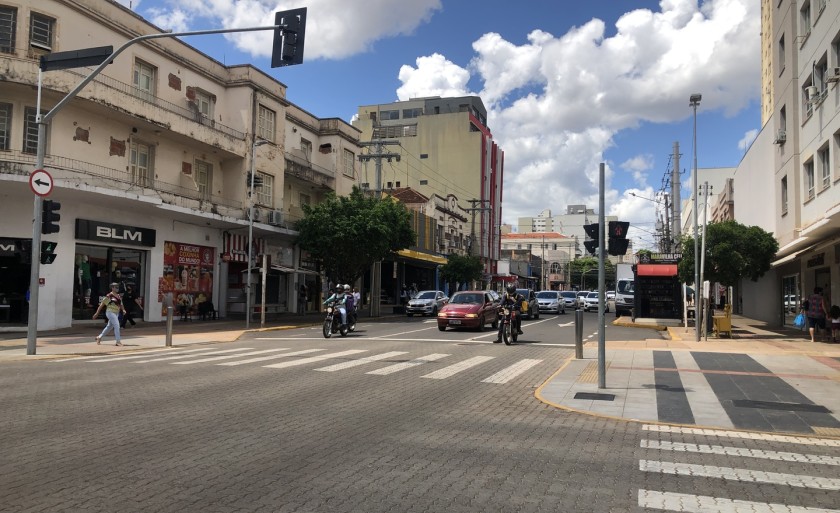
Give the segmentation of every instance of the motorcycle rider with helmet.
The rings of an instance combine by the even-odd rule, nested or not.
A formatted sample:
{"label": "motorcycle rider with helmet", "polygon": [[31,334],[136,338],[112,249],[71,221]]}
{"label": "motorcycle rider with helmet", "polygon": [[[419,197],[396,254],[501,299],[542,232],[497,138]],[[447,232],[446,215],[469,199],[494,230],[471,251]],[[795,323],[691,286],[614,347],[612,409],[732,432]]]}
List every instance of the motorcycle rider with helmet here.
{"label": "motorcycle rider with helmet", "polygon": [[[518,293],[515,285],[511,284],[506,287],[506,293],[502,296],[500,306],[503,308],[507,307],[516,313],[512,328],[516,329],[518,335],[524,334],[521,328],[521,314],[522,304],[525,299],[522,295]],[[501,342],[501,334],[497,338],[496,343]]]}
{"label": "motorcycle rider with helmet", "polygon": [[338,283],[335,287],[335,292],[323,302],[323,305],[327,305],[334,302],[336,307],[341,315],[341,321],[342,325],[347,325],[347,310],[345,306],[347,297],[346,296],[344,286]]}
{"label": "motorcycle rider with helmet", "polygon": [[348,319],[355,318],[357,305],[356,304],[354,295],[352,293],[351,288],[349,284],[344,284],[343,288],[345,299],[345,306],[347,311],[347,315]]}

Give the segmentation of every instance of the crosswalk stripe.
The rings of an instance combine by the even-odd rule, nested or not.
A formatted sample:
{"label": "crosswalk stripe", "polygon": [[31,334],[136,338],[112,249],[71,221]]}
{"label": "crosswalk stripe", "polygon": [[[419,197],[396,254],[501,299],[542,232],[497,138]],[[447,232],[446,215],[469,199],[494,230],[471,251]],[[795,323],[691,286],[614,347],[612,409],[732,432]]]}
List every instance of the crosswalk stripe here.
{"label": "crosswalk stripe", "polygon": [[[161,357],[157,357],[145,360],[140,360],[132,363],[144,363],[166,361],[180,359],[191,358],[197,355],[193,354],[187,354],[185,355],[181,355]],[[223,354],[245,350],[249,350],[253,348],[239,348],[213,351],[201,353],[201,356]]]}
{"label": "crosswalk stripe", "polygon": [[251,363],[294,356],[309,354],[316,352],[324,351],[326,349],[308,349],[293,352],[266,356],[230,362],[219,363],[215,365],[226,366],[234,366]]}
{"label": "crosswalk stripe", "polygon": [[423,378],[436,379],[444,379],[450,377],[455,374],[490,360],[494,359],[494,357],[486,356],[477,356],[443,368],[426,375],[422,376]]}
{"label": "crosswalk stripe", "polygon": [[543,360],[531,359],[524,359],[490,376],[481,382],[501,384],[506,383],[512,379],[523,373],[532,367],[540,363]]}
{"label": "crosswalk stripe", "polygon": [[[119,353],[117,354],[97,355],[93,355],[81,356],[70,358],[64,359],[48,360],[48,362],[53,363],[60,363],[64,362],[84,360],[103,359],[112,359],[118,357],[123,356],[123,354]],[[143,355],[162,352],[168,352],[177,351],[177,349],[167,348],[163,349],[160,349],[144,351]]]}
{"label": "crosswalk stripe", "polygon": [[840,479],[822,478],[822,477],[769,472],[747,469],[680,463],[640,460],[639,467],[641,471],[675,475],[683,475],[695,477],[706,477],[717,478],[742,482],[765,483],[805,488],[812,488],[826,490],[840,490]]}
{"label": "crosswalk stripe", "polygon": [[367,350],[349,350],[341,352],[333,353],[306,358],[263,366],[267,368],[284,368],[306,364],[321,361],[332,358],[347,356],[360,353],[367,352]]}
{"label": "crosswalk stripe", "polygon": [[768,451],[733,447],[714,445],[705,445],[642,439],[640,446],[645,448],[679,452],[685,452],[743,457],[773,460],[792,462],[831,465],[840,465],[840,457],[805,454],[786,452]]}
{"label": "crosswalk stripe", "polygon": [[825,439],[809,437],[802,437],[781,435],[710,429],[681,427],[662,425],[643,425],[642,429],[648,431],[666,433],[698,435],[767,441],[828,447],[840,447],[840,440]]}
{"label": "crosswalk stripe", "polygon": [[366,373],[366,374],[379,375],[386,375],[398,372],[410,368],[434,361],[450,356],[449,354],[431,354],[426,356],[415,359],[408,362],[404,362],[396,364],[372,371]]}
{"label": "crosswalk stripe", "polygon": [[773,503],[763,503],[706,496],[654,491],[640,489],[638,495],[638,506],[644,508],[691,513],[723,512],[732,513],[840,513],[840,510],[793,506]]}
{"label": "crosswalk stripe", "polygon": [[186,365],[216,361],[262,354],[271,353],[288,350],[290,348],[273,348],[275,349],[262,350],[230,355],[215,356],[207,358],[202,358],[197,360],[173,362],[172,365]]}
{"label": "crosswalk stripe", "polygon": [[362,365],[373,362],[378,361],[405,354],[407,352],[399,351],[395,351],[371,356],[347,362],[332,365],[325,367],[313,369],[317,371],[332,372]]}
{"label": "crosswalk stripe", "polygon": [[[98,359],[87,360],[89,361],[86,363],[95,363],[119,361],[119,362],[145,358],[150,358],[150,352],[145,352],[141,354],[132,354],[131,356],[121,355],[110,355],[107,357],[97,357]],[[172,351],[168,354],[174,355],[178,355],[191,353],[206,352],[212,350],[212,347],[201,347],[203,348],[193,349]],[[152,355],[153,357],[162,355]]]}

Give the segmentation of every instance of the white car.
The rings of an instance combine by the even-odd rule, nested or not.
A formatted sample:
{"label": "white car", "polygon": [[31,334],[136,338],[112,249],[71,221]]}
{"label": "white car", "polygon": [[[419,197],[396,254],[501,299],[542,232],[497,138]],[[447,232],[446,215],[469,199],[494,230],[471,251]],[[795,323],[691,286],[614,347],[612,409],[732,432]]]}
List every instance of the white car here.
{"label": "white car", "polygon": [[[589,292],[584,299],[584,305],[583,309],[587,312],[591,310],[597,311],[599,302],[599,292]],[[605,312],[609,312],[609,301],[605,301]]]}
{"label": "white car", "polygon": [[548,290],[535,293],[538,303],[539,312],[554,313],[559,314],[561,313],[566,314],[566,308],[565,301],[560,292],[561,291]]}
{"label": "white car", "polygon": [[448,303],[448,299],[443,291],[427,290],[418,292],[415,296],[411,298],[406,306],[406,310],[407,316],[411,317],[416,314],[435,316],[442,307]]}

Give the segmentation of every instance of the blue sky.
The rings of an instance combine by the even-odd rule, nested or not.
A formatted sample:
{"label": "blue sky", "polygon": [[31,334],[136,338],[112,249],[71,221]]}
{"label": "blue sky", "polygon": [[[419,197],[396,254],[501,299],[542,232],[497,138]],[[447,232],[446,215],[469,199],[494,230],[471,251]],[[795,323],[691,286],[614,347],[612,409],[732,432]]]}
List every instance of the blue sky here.
{"label": "blue sky", "polygon": [[186,37],[186,42],[227,65],[251,62],[288,86],[287,99],[318,116],[351,119],[359,106],[430,95],[479,94],[488,108],[490,129],[505,152],[504,221],[513,224],[519,216],[534,216],[546,208],[561,214],[568,203],[598,206],[598,162],[607,163],[606,211],[640,229],[630,233],[643,247],[651,244],[657,204],[628,194],[652,198],[661,187],[674,141],[681,143],[683,184],[691,184],[693,117],[687,99],[694,92],[703,94],[697,122],[699,167],[735,167],[760,127],[760,1],[752,0],[573,1],[566,0],[326,0],[118,0],[159,27],[179,31],[272,24],[275,11],[307,6],[308,14],[304,65],[270,70],[271,33]]}

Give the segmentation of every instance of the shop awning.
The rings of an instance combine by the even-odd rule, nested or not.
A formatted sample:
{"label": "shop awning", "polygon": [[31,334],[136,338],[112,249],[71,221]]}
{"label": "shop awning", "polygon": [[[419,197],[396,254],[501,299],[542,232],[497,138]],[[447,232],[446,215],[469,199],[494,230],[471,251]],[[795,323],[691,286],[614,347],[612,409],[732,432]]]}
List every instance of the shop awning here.
{"label": "shop awning", "polygon": [[492,277],[492,281],[501,282],[514,282],[519,280],[519,276],[515,275],[493,275]]}
{"label": "shop awning", "polygon": [[677,264],[637,264],[637,276],[676,276],[678,273],[678,268]]}
{"label": "shop awning", "polygon": [[[237,262],[247,262],[248,258],[248,235],[225,233],[223,240],[223,253],[228,255],[230,261]],[[266,247],[264,239],[260,238],[253,238],[254,246],[251,253],[255,256],[264,253]]]}
{"label": "shop awning", "polygon": [[449,261],[444,257],[434,255],[413,250],[399,250],[396,254],[402,257],[414,259],[442,265],[446,264]]}
{"label": "shop awning", "polygon": [[317,272],[306,269],[295,269],[284,266],[272,264],[270,269],[285,273],[293,274],[294,273],[301,274],[314,275],[318,275]]}

